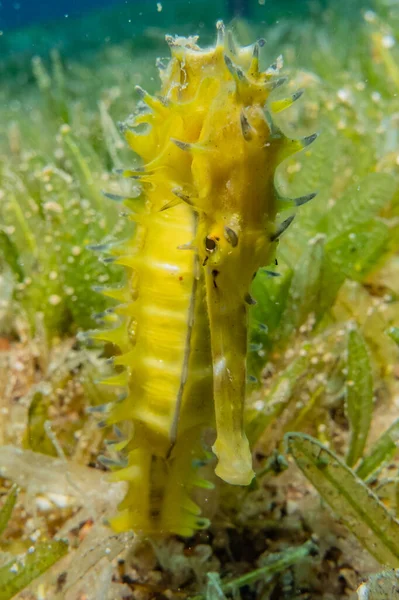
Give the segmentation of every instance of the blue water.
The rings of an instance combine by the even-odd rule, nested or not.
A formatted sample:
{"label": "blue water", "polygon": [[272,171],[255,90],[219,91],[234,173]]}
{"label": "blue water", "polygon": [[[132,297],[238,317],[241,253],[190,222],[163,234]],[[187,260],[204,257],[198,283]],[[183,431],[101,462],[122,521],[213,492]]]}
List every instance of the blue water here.
{"label": "blue water", "polygon": [[[0,80],[5,69],[20,69],[36,55],[46,57],[53,48],[57,48],[64,57],[74,56],[80,57],[85,53],[109,45],[130,42],[133,49],[163,44],[165,32],[181,35],[200,34],[202,42],[208,42],[214,34],[215,23],[219,18],[228,22],[235,16],[240,16],[259,26],[263,32],[281,20],[302,19],[320,14],[320,7],[337,0],[0,0]],[[349,7],[364,5],[363,0],[343,0],[345,19],[351,11]],[[372,7],[373,0],[368,0],[367,7]]]}
{"label": "blue water", "polygon": [[[1,0],[0,5],[0,30],[5,30],[24,26],[32,23],[47,22],[53,20],[72,17],[79,17],[93,9],[104,8],[119,4],[126,4],[125,0],[28,0]],[[139,4],[140,0],[135,1],[136,6]]]}
{"label": "blue water", "polygon": [[[141,6],[153,4],[155,13],[157,6],[157,0],[108,0],[0,0],[0,30],[4,31],[9,29],[18,28],[35,23],[44,23],[55,20],[80,17],[92,10],[96,10],[118,6],[122,8],[131,7],[139,13]],[[265,14],[271,9],[279,7],[282,14],[289,14],[294,6],[305,13],[309,4],[308,0],[215,0],[214,5],[218,7],[219,12],[231,17],[239,15],[245,17],[250,17],[259,12],[259,7],[262,6]],[[201,4],[203,8],[203,16],[206,20],[207,3],[200,0],[187,0],[185,3],[192,12],[201,14]],[[173,0],[165,0],[161,3],[163,11],[167,12],[173,9],[173,5],[180,3]]]}
{"label": "blue water", "polygon": [[289,12],[294,2],[305,5],[308,0],[277,0],[252,0],[0,0],[0,73],[5,60],[11,59],[14,64],[26,60],[35,55],[47,56],[52,48],[58,48],[64,57],[83,53],[107,45],[130,41],[136,46],[153,44],[157,37],[163,42],[165,30],[182,35],[200,33],[203,40],[207,30],[213,33],[216,20],[221,18],[228,21],[236,14],[257,19],[264,17],[265,21],[273,22],[269,13],[279,5],[279,11]]}

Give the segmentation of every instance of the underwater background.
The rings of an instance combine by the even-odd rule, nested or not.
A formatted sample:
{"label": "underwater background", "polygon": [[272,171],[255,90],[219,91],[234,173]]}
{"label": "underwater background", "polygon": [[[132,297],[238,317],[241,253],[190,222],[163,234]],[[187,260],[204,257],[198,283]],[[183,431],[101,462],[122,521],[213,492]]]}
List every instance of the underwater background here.
{"label": "underwater background", "polygon": [[[150,0],[88,0],[77,3],[64,0],[55,3],[24,1],[14,2],[6,0],[1,3],[0,10],[0,29],[2,36],[0,47],[2,60],[7,56],[13,55],[16,60],[23,54],[39,54],[55,47],[60,49],[68,55],[128,40],[133,41],[138,38],[141,44],[148,40],[149,34],[146,29],[155,32],[157,28],[173,27],[180,35],[194,31],[211,33],[217,19],[229,20],[235,17],[245,18],[268,27],[282,19],[305,19],[328,4],[328,0],[317,2],[302,0],[220,0],[213,2],[206,0],[167,0],[163,3]],[[354,0],[345,6],[345,20],[358,13],[357,9],[364,4],[359,0]]]}
{"label": "underwater background", "polygon": [[[271,600],[377,600],[399,596],[399,0],[90,0],[80,1],[0,0],[0,599],[111,600],[224,600],[232,598]],[[120,200],[130,188],[118,176],[137,162],[124,137],[140,101],[136,84],[155,94],[160,88],[159,75],[170,54],[164,35],[199,36],[200,47],[215,45],[217,20],[222,19],[236,43],[245,46],[261,38],[260,61],[263,70],[277,64],[287,78],[275,97],[281,110],[274,125],[289,140],[306,140],[299,155],[288,157],[276,171],[275,184],[281,196],[300,200],[294,220],[277,247],[275,263],[259,270],[252,284],[247,362],[248,373],[245,421],[257,476],[248,487],[231,486],[216,478],[210,449],[198,463],[204,474],[194,499],[205,517],[196,533],[144,540],[133,532],[115,533],[106,525],[124,496],[124,482],[109,479],[116,465],[111,446],[123,445],[122,432],[103,422],[106,407],[124,396],[120,380],[113,379],[114,340],[94,344],[88,333],[109,320],[127,274],[104,251],[135,231]]]}

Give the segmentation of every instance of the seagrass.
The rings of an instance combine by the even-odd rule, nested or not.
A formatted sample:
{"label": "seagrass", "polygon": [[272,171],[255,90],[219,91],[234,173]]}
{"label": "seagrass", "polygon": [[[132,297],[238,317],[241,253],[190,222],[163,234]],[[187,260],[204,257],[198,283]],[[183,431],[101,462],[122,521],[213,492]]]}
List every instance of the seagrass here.
{"label": "seagrass", "polygon": [[[282,99],[273,99],[273,91],[286,83],[280,76],[281,59],[265,71],[259,70],[259,51],[262,41],[241,49],[230,34],[219,21],[215,47],[199,49],[196,37],[184,38],[166,36],[172,54],[169,64],[159,63],[162,85],[159,95],[153,96],[137,87],[141,100],[133,117],[124,126],[127,143],[142,161],[142,167],[123,170],[123,175],[141,184],[141,196],[124,200],[130,219],[136,224],[133,238],[110,248],[110,260],[128,269],[126,288],[102,291],[121,303],[105,316],[109,328],[91,332],[91,338],[113,343],[119,350],[113,360],[116,374],[102,383],[127,386],[122,400],[104,409],[104,424],[115,425],[123,432],[121,439],[109,444],[110,458],[105,459],[114,480],[128,482],[128,492],[111,524],[116,531],[130,530],[151,535],[174,532],[186,536],[209,524],[192,498],[195,487],[213,487],[198,474],[198,467],[207,457],[202,443],[203,431],[213,428],[217,433],[212,449],[217,458],[216,475],[234,485],[249,485],[254,475],[250,450],[244,429],[243,415],[245,402],[248,307],[255,302],[248,291],[259,267],[270,264],[280,236],[291,222],[294,213],[277,225],[278,198],[274,188],[274,172],[283,159],[314,142],[315,134],[301,140],[288,140],[273,122],[273,115],[291,106],[302,94],[301,90]],[[292,208],[311,200],[315,193],[291,201]]]}

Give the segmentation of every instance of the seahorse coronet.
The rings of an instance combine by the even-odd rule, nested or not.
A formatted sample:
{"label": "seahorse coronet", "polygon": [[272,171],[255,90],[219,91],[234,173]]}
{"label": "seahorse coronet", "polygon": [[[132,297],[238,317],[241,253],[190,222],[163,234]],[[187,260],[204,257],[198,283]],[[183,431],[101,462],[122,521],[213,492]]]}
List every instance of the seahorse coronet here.
{"label": "seahorse coronet", "polygon": [[[259,67],[260,42],[241,48],[219,20],[215,46],[201,50],[197,35],[187,38],[166,36],[172,54],[168,64],[159,62],[161,89],[154,97],[138,85],[139,107],[121,128],[130,147],[140,159],[143,166],[121,170],[121,175],[138,182],[142,190],[130,220],[138,220],[132,240],[110,250],[113,262],[126,268],[128,285],[101,292],[121,303],[112,314],[110,330],[91,332],[92,338],[109,342],[120,349],[113,362],[119,371],[102,383],[127,387],[129,393],[102,414],[107,425],[129,423],[127,442],[115,444],[117,454],[108,461],[112,480],[128,482],[127,494],[111,524],[116,531],[130,529],[149,535],[177,534],[188,535],[208,525],[192,495],[195,487],[213,487],[198,472],[199,464],[208,464],[207,450],[202,445],[202,431],[212,427],[217,431],[213,449],[217,458],[216,475],[233,485],[248,485],[254,476],[250,447],[244,431],[248,306],[255,302],[250,293],[251,280],[259,268],[269,264],[280,236],[291,222],[293,214],[277,226],[277,195],[273,186],[276,167],[283,159],[313,143],[315,135],[299,140],[287,139],[273,124],[273,114],[287,109],[302,96],[302,89],[282,99],[273,99],[274,90],[287,82],[280,74],[282,58],[263,72]],[[293,200],[293,205],[301,206],[315,195],[309,194]]]}

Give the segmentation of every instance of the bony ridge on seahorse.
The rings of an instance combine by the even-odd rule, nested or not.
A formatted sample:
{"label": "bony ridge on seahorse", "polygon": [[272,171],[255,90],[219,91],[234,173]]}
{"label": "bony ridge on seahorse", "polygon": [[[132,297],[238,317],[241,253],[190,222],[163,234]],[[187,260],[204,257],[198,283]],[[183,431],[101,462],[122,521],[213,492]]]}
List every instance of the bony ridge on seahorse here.
{"label": "bony ridge on seahorse", "polygon": [[[171,532],[187,535],[208,524],[191,496],[195,487],[210,485],[198,475],[197,465],[204,457],[201,440],[203,429],[215,426],[217,438],[212,448],[217,458],[216,474],[230,484],[248,485],[254,476],[250,448],[244,431],[248,306],[254,302],[248,290],[259,267],[270,263],[279,237],[292,221],[293,214],[277,226],[278,199],[274,187],[275,168],[283,159],[314,142],[316,134],[300,140],[287,139],[273,123],[273,114],[291,106],[301,95],[301,90],[283,99],[273,99],[272,91],[286,81],[279,76],[280,60],[265,71],[259,70],[259,42],[250,47],[239,48],[219,21],[216,46],[204,50],[197,46],[197,38],[166,37],[172,55],[167,67],[160,63],[161,91],[156,97],[137,87],[141,100],[133,119],[123,128],[128,144],[143,161],[143,167],[123,171],[124,176],[140,181],[141,195],[123,200],[136,226],[132,239],[110,249],[113,262],[127,267],[127,285],[121,289],[104,289],[103,293],[121,302],[106,319],[116,327],[90,333],[91,337],[112,342],[121,352],[113,360],[118,373],[102,383],[127,386],[128,392],[120,401],[106,408],[105,423],[123,428],[124,438],[113,442],[114,459],[108,459],[113,479],[128,481],[128,493],[111,525],[118,531],[130,529],[152,535]],[[298,206],[313,198],[314,194],[292,200],[291,206]]]}

